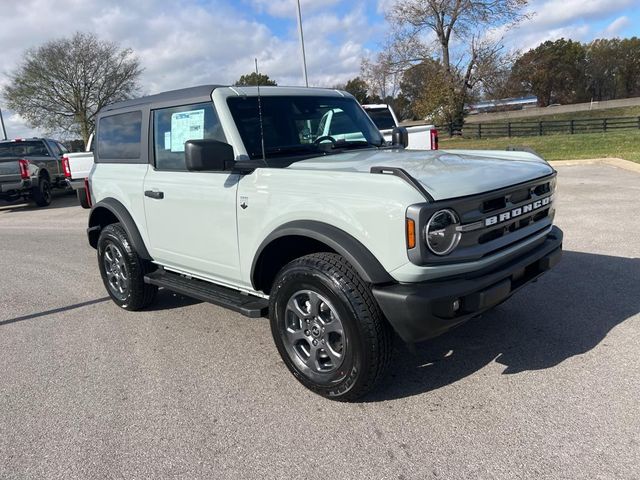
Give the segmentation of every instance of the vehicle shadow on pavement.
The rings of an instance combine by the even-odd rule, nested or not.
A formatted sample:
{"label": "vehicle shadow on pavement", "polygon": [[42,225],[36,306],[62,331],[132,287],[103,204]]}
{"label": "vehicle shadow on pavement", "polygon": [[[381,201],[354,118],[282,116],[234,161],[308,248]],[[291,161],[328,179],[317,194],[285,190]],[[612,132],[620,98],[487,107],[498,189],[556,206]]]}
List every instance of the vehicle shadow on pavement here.
{"label": "vehicle shadow on pavement", "polygon": [[49,206],[43,207],[38,207],[33,201],[17,200],[19,201],[9,202],[0,200],[0,213],[16,213],[35,210],[47,210],[72,207],[80,207],[78,200],[75,193],[65,192],[54,192],[52,202]]}
{"label": "vehicle shadow on pavement", "polygon": [[[202,303],[201,301],[183,296],[160,288],[156,301],[153,305],[145,309],[145,311],[153,311],[168,310],[180,308],[195,304]],[[0,327],[6,325],[23,321],[30,320],[85,307],[101,303],[111,302],[111,297],[104,297],[75,304],[43,311],[20,316],[3,320],[0,320]]]}
{"label": "vehicle shadow on pavement", "polygon": [[502,374],[513,374],[525,371],[551,368],[574,356],[582,354],[596,347],[613,328],[640,312],[640,259],[634,259],[565,251],[562,261],[556,268],[497,308],[440,337],[417,345],[414,353],[398,340],[389,376],[376,392],[363,400],[369,402],[401,398],[428,392],[458,381],[478,371],[493,361],[506,366]]}
{"label": "vehicle shadow on pavement", "polygon": [[197,304],[203,303],[202,301],[181,295],[162,288],[160,288],[157,295],[156,301],[151,305],[145,308],[144,310],[149,312],[175,309]]}

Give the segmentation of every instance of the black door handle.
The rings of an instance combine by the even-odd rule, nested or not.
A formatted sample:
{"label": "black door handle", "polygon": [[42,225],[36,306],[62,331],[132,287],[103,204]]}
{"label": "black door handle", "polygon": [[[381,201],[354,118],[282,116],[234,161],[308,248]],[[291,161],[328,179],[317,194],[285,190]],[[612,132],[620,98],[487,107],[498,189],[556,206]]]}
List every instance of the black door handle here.
{"label": "black door handle", "polygon": [[164,197],[164,192],[147,190],[147,191],[144,192],[144,195],[150,198],[157,199],[163,199]]}

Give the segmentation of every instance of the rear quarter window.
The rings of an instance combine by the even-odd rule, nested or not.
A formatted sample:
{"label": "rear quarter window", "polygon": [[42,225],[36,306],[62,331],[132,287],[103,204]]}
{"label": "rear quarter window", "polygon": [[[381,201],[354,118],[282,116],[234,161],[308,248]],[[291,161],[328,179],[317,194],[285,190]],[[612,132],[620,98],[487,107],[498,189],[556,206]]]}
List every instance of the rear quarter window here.
{"label": "rear quarter window", "polygon": [[98,155],[101,161],[106,162],[110,160],[135,160],[140,158],[141,154],[142,122],[142,111],[131,112],[102,117],[100,120],[98,128],[97,145]]}

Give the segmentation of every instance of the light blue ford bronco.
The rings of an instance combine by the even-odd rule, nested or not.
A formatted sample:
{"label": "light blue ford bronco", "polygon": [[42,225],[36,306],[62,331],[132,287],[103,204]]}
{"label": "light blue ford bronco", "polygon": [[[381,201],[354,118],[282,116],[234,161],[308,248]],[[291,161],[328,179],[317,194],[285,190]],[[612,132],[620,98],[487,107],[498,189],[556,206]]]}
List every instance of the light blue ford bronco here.
{"label": "light blue ford bronco", "polygon": [[131,310],[143,309],[153,301],[159,287],[217,304],[251,317],[269,316],[274,342],[287,367],[299,381],[314,392],[336,400],[355,400],[375,388],[389,365],[395,335],[410,344],[434,337],[502,302],[555,265],[561,257],[563,233],[553,225],[556,171],[533,153],[496,151],[411,151],[406,148],[406,134],[398,128],[391,143],[386,141],[353,96],[341,91],[320,89],[220,87],[211,85],[170,92],[115,104],[102,110],[97,121],[95,164],[89,182],[92,205],[88,228],[89,243],[98,251],[98,265],[108,293],[119,306]]}

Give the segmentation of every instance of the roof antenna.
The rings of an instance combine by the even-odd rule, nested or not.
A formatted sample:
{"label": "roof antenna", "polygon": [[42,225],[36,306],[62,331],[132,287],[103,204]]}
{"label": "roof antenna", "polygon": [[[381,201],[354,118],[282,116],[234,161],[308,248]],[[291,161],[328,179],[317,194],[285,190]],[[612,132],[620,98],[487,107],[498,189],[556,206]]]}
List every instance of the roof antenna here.
{"label": "roof antenna", "polygon": [[265,144],[263,122],[262,105],[260,89],[260,76],[258,66],[258,61],[255,57],[255,65],[257,80],[258,103],[259,115],[260,132],[261,138],[262,160],[266,167],[267,165],[266,159]]}

